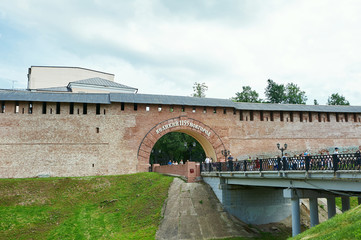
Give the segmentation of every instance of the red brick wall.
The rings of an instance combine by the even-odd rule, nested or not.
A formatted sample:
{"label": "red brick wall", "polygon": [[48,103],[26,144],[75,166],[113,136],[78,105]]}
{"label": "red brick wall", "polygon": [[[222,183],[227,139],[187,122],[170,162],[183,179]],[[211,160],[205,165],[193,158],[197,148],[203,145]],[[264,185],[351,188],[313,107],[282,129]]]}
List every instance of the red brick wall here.
{"label": "red brick wall", "polygon": [[185,164],[177,165],[167,165],[161,166],[158,164],[154,164],[153,167],[153,172],[156,172],[165,174],[169,174],[179,176],[184,176],[187,180],[187,182],[195,182],[196,178],[201,176],[200,175],[200,164],[195,162],[186,162]]}
{"label": "red brick wall", "polygon": [[327,122],[326,113],[321,113],[322,122],[318,122],[318,113],[312,113],[312,123],[309,118],[310,113],[302,113],[303,122],[300,121],[300,116],[299,112],[293,112],[293,123],[289,112],[283,112],[283,121],[281,121],[279,112],[274,112],[272,122],[270,112],[263,112],[263,122],[260,118],[260,112],[253,111],[253,121],[250,121],[251,111],[242,111],[242,122],[239,111],[234,112],[230,107],[224,115],[223,108],[217,108],[217,112],[213,114],[213,107],[208,107],[207,112],[203,114],[203,107],[197,107],[194,113],[191,107],[185,107],[185,111],[181,112],[181,106],[174,106],[174,111],[170,112],[170,106],[162,106],[162,111],[158,113],[158,105],[148,105],[151,109],[146,112],[146,104],[138,104],[138,111],[134,110],[134,104],[125,104],[125,109],[121,112],[121,103],[114,103],[107,105],[101,105],[101,115],[95,115],[95,104],[88,104],[88,114],[82,115],[83,104],[74,104],[74,115],[69,115],[69,104],[61,103],[61,114],[55,114],[56,103],[47,103],[47,114],[42,114],[42,103],[33,103],[33,114],[28,114],[28,102],[19,102],[19,113],[15,113],[15,102],[6,102],[6,112],[0,114],[0,178],[23,177],[33,177],[41,175],[66,176],[109,175],[131,173],[148,170],[148,162],[150,151],[157,140],[167,132],[156,133],[157,126],[163,126],[162,122],[172,119],[180,119],[193,121],[211,132],[210,137],[196,129],[189,127],[181,127],[169,129],[168,131],[184,131],[204,143],[201,145],[210,149],[206,150],[218,160],[224,160],[220,152],[224,148],[229,149],[234,157],[242,159],[249,155],[262,157],[273,156],[280,153],[276,146],[278,142],[282,145],[287,142],[289,155],[298,154],[308,149],[313,153],[317,153],[323,149],[332,149],[335,145],[343,151],[352,150],[361,144],[360,114],[356,114],[356,123],[352,114],[348,114],[348,123],[344,114],[339,114],[339,122],[336,121],[336,114],[330,113],[330,122]]}

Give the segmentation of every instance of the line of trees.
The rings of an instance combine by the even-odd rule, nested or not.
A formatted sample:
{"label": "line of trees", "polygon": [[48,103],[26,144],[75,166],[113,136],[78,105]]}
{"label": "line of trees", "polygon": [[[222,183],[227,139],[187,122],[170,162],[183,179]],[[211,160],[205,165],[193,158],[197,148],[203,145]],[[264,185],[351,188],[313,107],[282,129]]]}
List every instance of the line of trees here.
{"label": "line of trees", "polygon": [[[305,104],[308,99],[304,90],[303,92],[298,85],[293,83],[283,84],[279,84],[271,79],[267,79],[267,86],[264,93],[267,99],[261,99],[258,93],[249,86],[243,86],[241,92],[236,92],[235,94],[236,96],[230,99],[237,102],[267,103],[294,104]],[[327,105],[350,105],[349,101],[342,95],[338,93],[332,93],[328,98]],[[205,92],[209,89],[205,83],[200,83],[194,82],[193,89],[194,93],[190,96],[203,98],[202,97],[206,97]],[[314,105],[318,105],[318,101],[314,98]]]}
{"label": "line of trees", "polygon": [[[293,83],[283,84],[278,84],[274,81],[268,78],[267,82],[267,86],[264,93],[266,97],[265,101],[264,99],[259,98],[259,94],[249,86],[243,86],[242,92],[237,92],[235,97],[232,98],[233,101],[238,102],[270,103],[291,104],[305,104],[308,99],[304,90],[303,92],[298,85]],[[337,93],[335,93],[328,97],[327,105],[350,105],[349,101],[346,100],[345,97]],[[318,106],[318,101],[314,98],[314,104]]]}

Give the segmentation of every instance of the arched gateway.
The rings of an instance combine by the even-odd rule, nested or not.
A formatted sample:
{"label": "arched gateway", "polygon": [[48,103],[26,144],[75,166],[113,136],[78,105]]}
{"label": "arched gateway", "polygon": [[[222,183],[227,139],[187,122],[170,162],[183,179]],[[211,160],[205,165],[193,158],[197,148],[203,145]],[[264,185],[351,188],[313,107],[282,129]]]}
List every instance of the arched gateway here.
{"label": "arched gateway", "polygon": [[205,152],[206,156],[212,157],[216,161],[222,157],[221,150],[226,148],[218,134],[209,126],[198,120],[184,116],[180,116],[174,118],[168,119],[158,123],[154,127],[149,130],[142,140],[139,146],[137,155],[138,161],[138,169],[142,169],[143,167],[148,165],[151,151],[156,142],[163,136],[168,133],[173,132],[181,132],[189,135],[196,139],[202,147]]}

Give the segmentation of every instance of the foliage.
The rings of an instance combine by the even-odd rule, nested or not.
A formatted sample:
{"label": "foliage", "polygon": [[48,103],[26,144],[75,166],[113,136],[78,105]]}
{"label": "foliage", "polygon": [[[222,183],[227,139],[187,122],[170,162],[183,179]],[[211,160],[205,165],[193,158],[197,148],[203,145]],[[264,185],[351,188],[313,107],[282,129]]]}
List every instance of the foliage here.
{"label": "foliage", "polygon": [[292,83],[288,83],[286,86],[286,94],[285,92],[286,98],[284,103],[293,104],[306,104],[307,98],[304,91],[301,91],[299,87],[296,84]]}
{"label": "foliage", "polygon": [[[205,159],[205,154],[203,149],[201,145],[192,137],[184,133],[176,132],[172,132],[165,135],[157,141],[153,148],[150,158],[151,163],[155,163],[166,164],[169,160],[178,162],[181,160],[185,161],[188,160],[197,161],[201,161]],[[195,142],[197,146],[193,147],[193,142]],[[184,143],[187,143],[187,147],[184,146]]]}
{"label": "foliage", "polygon": [[286,98],[285,90],[285,86],[282,84],[278,84],[273,81],[274,80],[268,79],[267,82],[268,84],[265,90],[265,94],[267,98],[269,103],[284,103],[284,102]]}
{"label": "foliage", "polygon": [[154,239],[161,219],[161,209],[166,198],[172,178],[153,173],[140,173],[130,175],[95,177],[71,178],[12,179],[0,179],[0,239],[126,239]]}
{"label": "foliage", "polygon": [[[350,207],[351,209],[357,207],[358,205],[358,198],[356,197],[350,197]],[[337,208],[342,209],[342,199],[341,197],[337,197],[336,196],[335,201]]]}
{"label": "foliage", "polygon": [[319,105],[318,101],[315,99],[314,100],[314,105]]}
{"label": "foliage", "polygon": [[342,214],[338,214],[329,220],[309,229],[293,238],[291,239],[304,239],[323,240],[330,239],[334,240],[343,239],[361,239],[361,206],[359,206],[346,212]]}
{"label": "foliage", "polygon": [[285,86],[284,84],[278,84],[269,78],[267,81],[268,84],[265,90],[265,94],[267,98],[269,103],[274,103],[295,104],[306,104],[307,98],[304,91],[301,91],[299,87],[295,84],[293,83],[289,83]]}
{"label": "foliage", "polygon": [[237,102],[248,102],[259,103],[262,101],[259,97],[259,94],[254,90],[252,90],[250,86],[245,86],[241,87],[243,88],[242,92],[237,92],[235,97],[232,98],[232,101]]}
{"label": "foliage", "polygon": [[350,105],[349,101],[346,100],[344,96],[337,93],[336,93],[332,94],[332,95],[328,97],[328,101],[327,104],[330,105]]}
{"label": "foliage", "polygon": [[205,83],[201,83],[195,82],[193,86],[193,88],[194,94],[193,92],[192,97],[197,97],[202,98],[206,97],[205,92],[208,90],[208,86],[205,85]]}

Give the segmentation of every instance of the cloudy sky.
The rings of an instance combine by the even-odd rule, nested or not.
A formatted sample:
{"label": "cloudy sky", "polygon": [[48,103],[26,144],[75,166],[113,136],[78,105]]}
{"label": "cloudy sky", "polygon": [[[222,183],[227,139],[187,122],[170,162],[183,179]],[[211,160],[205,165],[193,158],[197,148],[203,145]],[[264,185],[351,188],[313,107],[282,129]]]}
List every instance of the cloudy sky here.
{"label": "cloudy sky", "polygon": [[361,105],[361,1],[356,0],[209,0],[72,0],[13,0],[0,2],[0,88],[26,88],[27,71],[30,66],[72,66],[88,68],[115,74],[115,80],[120,83],[138,88],[140,93],[161,94],[189,96],[193,91],[192,87],[195,82],[204,83],[208,86],[207,97],[218,98],[231,98],[245,86],[249,85],[263,97],[267,79],[271,79],[278,83],[296,83],[308,96],[308,104],[313,104],[313,99],[317,99],[320,104],[325,104],[332,93],[341,93],[353,105]]}

